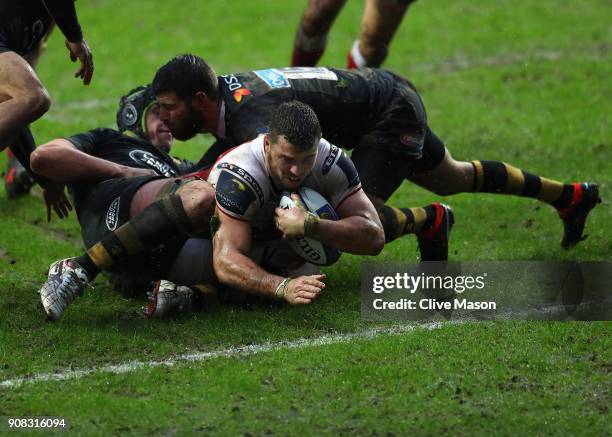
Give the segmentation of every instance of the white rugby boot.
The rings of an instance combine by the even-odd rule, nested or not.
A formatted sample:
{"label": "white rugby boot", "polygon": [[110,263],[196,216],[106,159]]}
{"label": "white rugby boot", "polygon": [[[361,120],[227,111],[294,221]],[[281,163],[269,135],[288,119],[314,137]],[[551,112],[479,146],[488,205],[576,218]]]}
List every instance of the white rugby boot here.
{"label": "white rugby boot", "polygon": [[86,272],[78,263],[72,259],[64,259],[52,263],[48,272],[48,278],[39,291],[42,306],[45,312],[46,316],[49,320],[59,320],[68,306],[71,304],[78,295],[82,295],[90,281]]}

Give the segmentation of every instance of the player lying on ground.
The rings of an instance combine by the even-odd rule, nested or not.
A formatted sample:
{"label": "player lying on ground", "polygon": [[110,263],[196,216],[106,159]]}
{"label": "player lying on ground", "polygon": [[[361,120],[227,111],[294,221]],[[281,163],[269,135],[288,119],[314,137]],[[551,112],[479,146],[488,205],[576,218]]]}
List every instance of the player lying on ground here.
{"label": "player lying on ground", "polygon": [[[276,229],[281,230],[283,238],[310,237],[338,250],[356,254],[377,255],[384,247],[384,234],[375,209],[363,191],[355,168],[342,151],[321,138],[321,129],[314,111],[308,106],[299,102],[282,103],[271,116],[269,133],[228,152],[214,166],[208,179],[215,187],[219,226],[213,236],[213,260],[215,272],[221,282],[233,288],[271,298],[284,298],[291,303],[306,304],[316,298],[324,288],[324,275],[305,275],[294,278],[281,276],[265,270],[252,261],[249,256],[253,242],[253,235],[267,234]],[[338,221],[322,219],[297,207],[285,210],[278,207],[281,191],[295,192],[302,186],[312,188],[328,200],[339,217]]]}
{"label": "player lying on ground", "polygon": [[[179,179],[179,175],[193,170],[189,163],[177,161],[168,155],[174,137],[159,118],[157,106],[148,88],[138,88],[122,99],[117,118],[120,129],[133,131],[137,136],[127,136],[110,129],[97,129],[70,137],[56,139],[38,148],[32,155],[32,168],[42,175],[62,184],[55,195],[63,195],[63,183],[67,184],[72,194],[84,241],[89,250],[83,256],[57,261],[51,265],[48,279],[40,291],[42,304],[48,316],[53,319],[59,318],[70,303],[100,271],[109,269],[124,287],[134,287],[138,281],[148,286],[148,281],[162,277],[171,277],[172,260],[176,257],[189,235],[209,235],[208,221],[214,209],[214,193],[210,184],[195,177]],[[64,204],[55,210],[61,218],[68,213],[68,205]]]}
{"label": "player lying on ground", "polygon": [[[375,67],[380,67],[388,55],[388,48],[395,33],[400,24],[407,9],[414,0],[365,0],[365,4],[359,39],[355,41],[348,55],[348,68]],[[291,61],[291,66],[315,66],[323,54],[327,44],[329,30],[342,8],[346,4],[346,0],[308,0],[308,4],[299,24],[295,37]]]}
{"label": "player lying on ground", "polygon": [[[29,157],[35,146],[34,140],[30,131],[28,125],[41,117],[49,108],[51,101],[48,93],[33,69],[40,53],[41,47],[55,22],[66,38],[66,46],[69,50],[72,61],[79,59],[81,65],[74,77],[81,77],[86,85],[90,83],[93,73],[92,53],[84,39],[77,17],[73,0],[0,0],[0,150],[10,147],[13,156],[29,171]],[[17,186],[12,190],[15,174],[8,171],[8,196],[21,194],[28,186],[20,190]],[[33,174],[39,183],[45,185],[47,181]]]}
{"label": "player lying on ground", "polygon": [[269,126],[271,114],[281,103],[295,99],[310,105],[319,119],[324,137],[337,146],[353,150],[351,157],[358,171],[364,190],[379,212],[387,243],[408,233],[417,234],[422,260],[446,260],[448,255],[447,239],[453,220],[452,210],[444,205],[435,204],[422,208],[397,208],[386,205],[387,198],[407,179],[439,195],[449,195],[466,192],[482,192],[536,198],[555,207],[564,224],[563,247],[569,248],[581,241],[587,216],[600,200],[597,185],[589,183],[566,184],[530,173],[500,161],[460,161],[453,158],[449,151],[428,125],[424,105],[414,86],[406,79],[388,71],[376,69],[346,70],[328,68],[287,68],[262,70],[218,76],[204,60],[194,55],[186,54],[174,58],[158,70],[152,85],[160,104],[160,115],[177,139],[186,140],[200,133],[211,133],[218,139],[202,161],[211,163],[224,151],[254,138]]}

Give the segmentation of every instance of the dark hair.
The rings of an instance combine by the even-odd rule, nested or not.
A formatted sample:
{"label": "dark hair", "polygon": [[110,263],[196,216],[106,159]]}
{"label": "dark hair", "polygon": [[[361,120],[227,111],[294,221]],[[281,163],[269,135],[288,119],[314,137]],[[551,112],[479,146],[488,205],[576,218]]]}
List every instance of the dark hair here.
{"label": "dark hair", "polygon": [[271,143],[277,143],[279,135],[283,135],[293,146],[301,150],[306,150],[312,148],[321,138],[321,128],[317,116],[310,106],[298,101],[284,102],[276,109],[272,115],[270,123],[270,137]]}
{"label": "dark hair", "polygon": [[182,100],[188,99],[194,96],[196,92],[201,91],[205,93],[209,99],[216,99],[219,95],[218,80],[215,71],[201,58],[192,54],[183,54],[175,57],[158,69],[152,83],[152,90],[155,95],[167,92],[174,92]]}
{"label": "dark hair", "polygon": [[149,85],[144,86],[140,86],[131,90],[125,95],[120,98],[119,107],[116,117],[117,126],[120,132],[130,131],[143,139],[147,139],[146,120],[146,115],[151,106],[155,103],[156,99],[151,90]]}

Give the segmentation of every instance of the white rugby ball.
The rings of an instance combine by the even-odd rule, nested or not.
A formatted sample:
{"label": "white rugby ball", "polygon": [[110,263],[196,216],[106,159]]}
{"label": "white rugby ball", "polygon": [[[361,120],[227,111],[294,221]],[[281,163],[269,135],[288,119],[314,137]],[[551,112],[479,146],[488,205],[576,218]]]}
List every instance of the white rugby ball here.
{"label": "white rugby ball", "polygon": [[[289,243],[294,252],[303,258],[307,262],[317,265],[325,266],[332,265],[340,258],[341,252],[334,248],[327,246],[316,240],[307,237],[291,238]],[[324,219],[333,220],[339,220],[335,211],[328,201],[316,191],[306,187],[302,187],[297,193],[300,197],[302,202],[309,211]],[[289,192],[283,192],[280,201],[279,206],[284,209],[289,209],[296,206]]]}

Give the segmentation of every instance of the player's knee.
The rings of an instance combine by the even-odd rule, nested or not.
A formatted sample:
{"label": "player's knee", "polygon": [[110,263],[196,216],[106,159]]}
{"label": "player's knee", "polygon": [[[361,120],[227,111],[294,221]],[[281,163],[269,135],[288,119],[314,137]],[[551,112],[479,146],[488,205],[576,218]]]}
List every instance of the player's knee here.
{"label": "player's knee", "polygon": [[440,196],[446,196],[454,194],[457,192],[454,188],[452,182],[453,181],[450,181],[446,183],[437,183],[430,187],[430,191]]}
{"label": "player's knee", "polygon": [[193,181],[181,188],[177,193],[180,197],[187,215],[193,223],[197,223],[210,218],[214,212],[215,202],[214,190],[208,181]]}

